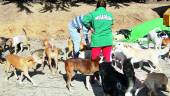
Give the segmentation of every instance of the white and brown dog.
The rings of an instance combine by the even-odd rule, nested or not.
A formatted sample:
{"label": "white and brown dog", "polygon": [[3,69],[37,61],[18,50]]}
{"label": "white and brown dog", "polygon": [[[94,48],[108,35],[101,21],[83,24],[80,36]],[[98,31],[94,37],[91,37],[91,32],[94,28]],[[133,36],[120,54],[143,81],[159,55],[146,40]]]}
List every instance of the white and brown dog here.
{"label": "white and brown dog", "polygon": [[18,52],[17,53],[18,49],[18,46],[20,46],[20,48],[19,52],[22,52],[25,47],[29,50],[30,50],[30,46],[28,37],[25,30],[23,28],[23,34],[18,35],[11,38],[6,42],[6,46],[9,46],[11,52],[11,49],[12,51],[14,47],[14,53],[17,54]]}
{"label": "white and brown dog", "polygon": [[163,31],[159,28],[153,28],[155,29],[151,30],[147,36],[148,44],[148,48],[150,48],[149,44],[150,46],[150,42],[151,40],[154,44],[154,48],[159,49],[161,49],[162,44],[162,40],[165,38],[168,38],[168,35]]}
{"label": "white and brown dog", "polygon": [[[136,48],[132,46],[122,43],[120,43],[116,45],[113,50],[115,51],[113,52],[119,51],[117,52],[121,52],[128,58],[132,58],[131,61],[132,65],[133,64],[137,62],[143,62],[141,61],[146,62],[148,62],[149,61],[153,63],[153,65],[150,64],[151,70],[151,72],[154,71],[155,68],[153,67],[155,66],[161,71],[159,64],[159,58],[160,56],[165,54],[169,52],[169,49],[170,47],[168,46],[163,49],[158,49],[160,50],[156,49],[158,50],[152,49],[144,49]],[[141,66],[142,68],[142,63]]]}

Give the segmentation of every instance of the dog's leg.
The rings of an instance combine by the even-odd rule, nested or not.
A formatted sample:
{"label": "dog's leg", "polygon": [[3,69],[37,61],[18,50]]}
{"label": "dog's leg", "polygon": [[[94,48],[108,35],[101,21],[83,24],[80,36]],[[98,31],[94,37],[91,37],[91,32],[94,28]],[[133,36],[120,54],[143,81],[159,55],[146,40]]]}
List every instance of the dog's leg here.
{"label": "dog's leg", "polygon": [[135,95],[136,96],[138,96],[138,94],[141,90],[142,89],[145,87],[143,86],[141,87],[137,89],[136,88]]}
{"label": "dog's leg", "polygon": [[101,76],[100,76],[98,71],[94,73],[95,78],[94,76],[95,79],[96,77],[97,83],[100,85],[98,86],[102,86]]}
{"label": "dog's leg", "polygon": [[152,91],[151,96],[158,96],[156,89],[157,88],[150,89],[152,90],[151,93]]}
{"label": "dog's leg", "polygon": [[132,65],[134,70],[134,66],[135,60],[132,58],[130,62]]}
{"label": "dog's leg", "polygon": [[7,60],[5,67],[5,80],[8,80],[8,74],[10,66],[10,64]]}
{"label": "dog's leg", "polygon": [[43,71],[45,66],[46,57],[45,50],[43,53],[43,61],[42,59],[43,62],[41,66]]}
{"label": "dog's leg", "polygon": [[17,54],[18,45],[17,47],[17,44],[14,48],[14,54]]}
{"label": "dog's leg", "polygon": [[30,51],[31,50],[30,45],[31,44],[27,44],[28,51]]}
{"label": "dog's leg", "polygon": [[155,68],[155,67],[152,62],[148,62],[149,66],[151,69],[150,73],[154,72]]}
{"label": "dog's leg", "polygon": [[90,83],[89,82],[90,76],[86,76],[86,87],[88,91],[89,89],[89,91],[93,89],[91,88],[90,87]]}
{"label": "dog's leg", "polygon": [[48,61],[49,67],[51,71],[51,72],[54,76],[55,72],[54,72],[51,62],[52,64],[52,60],[49,56]]}
{"label": "dog's leg", "polygon": [[54,71],[58,74],[57,75],[59,74],[58,67],[58,56],[54,58],[55,62],[55,66],[56,65],[54,70],[56,70]]}
{"label": "dog's leg", "polygon": [[132,91],[133,91],[134,83],[132,79],[130,79],[128,80],[129,84],[129,85],[126,91],[125,96],[133,96]]}
{"label": "dog's leg", "polygon": [[16,73],[16,69],[12,66],[11,66],[15,76],[18,81],[19,78]]}
{"label": "dog's leg", "polygon": [[102,87],[102,80],[100,74],[99,76],[99,80],[97,80],[97,81],[100,87],[101,85]]}
{"label": "dog's leg", "polygon": [[24,74],[28,79],[32,82],[33,86],[37,86],[36,82],[35,84],[34,82],[30,76],[29,77],[28,71],[25,71]]}
{"label": "dog's leg", "polygon": [[150,90],[149,89],[148,96],[152,96],[152,91]]}
{"label": "dog's leg", "polygon": [[166,91],[170,92],[170,89],[169,84],[166,84]]}
{"label": "dog's leg", "polygon": [[139,68],[137,68],[141,70],[143,66],[143,61],[140,61],[139,64]]}
{"label": "dog's leg", "polygon": [[148,40],[147,43],[147,48],[150,48],[150,40]]}
{"label": "dog's leg", "polygon": [[22,52],[24,47],[23,43],[20,43],[20,48],[21,48],[19,52]]}
{"label": "dog's leg", "polygon": [[23,74],[25,73],[21,72],[21,75],[19,80],[19,84],[22,84]]}
{"label": "dog's leg", "polygon": [[71,72],[66,71],[68,72],[66,72],[67,76],[66,87],[67,87],[69,91],[71,91],[71,87],[70,87],[72,76]]}

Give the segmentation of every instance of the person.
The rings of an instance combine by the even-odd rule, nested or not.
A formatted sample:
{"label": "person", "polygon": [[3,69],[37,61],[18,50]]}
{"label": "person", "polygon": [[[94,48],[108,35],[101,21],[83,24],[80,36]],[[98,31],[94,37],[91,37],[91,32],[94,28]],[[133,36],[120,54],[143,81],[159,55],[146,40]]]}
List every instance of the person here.
{"label": "person", "polygon": [[[113,41],[112,28],[114,18],[113,17],[112,13],[108,12],[106,9],[106,1],[102,0],[98,0],[100,1],[97,1],[96,9],[88,14],[84,16],[83,20],[83,24],[92,32],[91,37],[91,49],[92,47],[91,54],[91,59],[94,60],[101,55],[102,52],[103,58],[104,58],[106,62],[105,63],[111,64],[111,53]],[[99,79],[99,73],[95,74],[91,76],[90,77],[90,82],[93,83],[94,83],[94,78]]]}
{"label": "person", "polygon": [[83,18],[83,15],[79,15],[81,16],[76,16],[70,23],[69,21],[68,27],[71,39],[73,43],[73,58],[78,58],[80,49],[80,44],[81,42],[86,45],[88,46],[89,44],[88,33],[88,29],[84,26],[82,22]]}
{"label": "person", "polygon": [[105,58],[106,62],[110,63],[111,62],[110,58],[111,60],[111,53],[113,41],[112,30],[113,21],[114,19],[112,13],[108,12],[106,9],[106,1],[102,0],[99,0],[97,3],[96,8],[95,10],[84,16],[83,20],[83,24],[89,29],[92,31],[91,40],[91,45],[92,49],[91,56],[92,60],[96,59],[99,55],[100,57],[101,51],[104,58]]}

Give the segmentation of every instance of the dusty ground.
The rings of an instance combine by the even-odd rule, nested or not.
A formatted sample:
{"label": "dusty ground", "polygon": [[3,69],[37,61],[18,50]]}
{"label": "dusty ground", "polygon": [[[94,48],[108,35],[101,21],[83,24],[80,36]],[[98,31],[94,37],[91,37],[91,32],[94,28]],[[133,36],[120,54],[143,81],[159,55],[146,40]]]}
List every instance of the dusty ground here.
{"label": "dusty ground", "polygon": [[[44,13],[40,13],[39,11],[41,7],[40,5],[34,5],[30,9],[34,12],[31,14],[27,14],[23,11],[24,12],[18,12],[17,6],[13,4],[3,5],[5,6],[0,5],[0,36],[13,36],[21,32],[23,28],[27,30],[28,36],[33,37],[38,39],[32,39],[31,45],[32,51],[36,49],[42,48],[39,38],[46,36],[53,37],[57,40],[55,44],[59,47],[64,48],[66,45],[66,41],[62,40],[68,38],[67,26],[68,22],[75,16],[88,13],[90,11],[95,9],[94,5],[79,4],[79,7],[73,7],[69,9],[69,12],[63,11],[53,11],[52,13],[48,12]],[[30,82],[26,79],[24,79],[24,85],[19,85],[13,75],[8,81],[4,81],[4,64],[0,65],[0,96],[103,96],[103,92],[101,87],[96,83],[92,85],[92,90],[88,91],[85,89],[83,81],[85,80],[84,76],[78,73],[76,80],[72,81],[76,84],[72,89],[74,91],[69,92],[65,86],[65,80],[64,80],[65,74],[64,66],[63,62],[59,62],[59,68],[62,74],[58,76],[51,75],[49,70],[47,66],[43,72],[40,71],[36,73],[30,72],[33,79],[38,85],[38,87],[33,87]],[[145,21],[153,19],[159,17],[159,14],[151,9],[156,8],[160,10],[166,7],[163,6],[168,6],[168,4],[141,4],[131,3],[126,5],[119,5],[123,6],[118,9],[114,7],[108,7],[108,10],[112,12],[115,17],[115,24],[113,27],[113,31],[117,30],[121,28],[127,28],[132,27]],[[162,68],[169,78],[170,77],[170,73],[169,71],[170,65],[168,61],[160,60]],[[144,80],[147,73],[145,71],[136,69],[136,77],[140,80]],[[28,55],[29,53],[28,51],[24,51],[21,55]],[[140,96],[146,96],[145,94]],[[160,8],[157,7],[162,7]]]}
{"label": "dusty ground", "polygon": [[[62,39],[67,38],[68,36],[67,26],[69,21],[74,17],[78,15],[85,14],[95,9],[95,5],[89,5],[80,3],[79,2],[78,7],[72,7],[67,10],[69,11],[55,11],[55,8],[52,12],[48,12],[42,13],[39,11],[42,9],[42,5],[38,4],[32,4],[32,8],[31,6],[26,6],[34,13],[28,14],[27,15],[25,11],[18,11],[20,10],[17,6],[16,4],[10,3],[6,5],[0,5],[0,32],[0,36],[13,36],[21,32],[23,27],[27,32],[29,36],[34,37],[50,36],[55,38]],[[120,5],[116,7],[114,6],[109,7],[109,4],[107,8],[110,12],[111,12],[115,18],[115,23],[113,27],[113,31],[123,28],[129,28],[141,23],[158,17],[169,7],[168,2],[167,4],[163,3],[153,4],[141,4],[135,3],[131,2],[133,3],[118,4]]]}

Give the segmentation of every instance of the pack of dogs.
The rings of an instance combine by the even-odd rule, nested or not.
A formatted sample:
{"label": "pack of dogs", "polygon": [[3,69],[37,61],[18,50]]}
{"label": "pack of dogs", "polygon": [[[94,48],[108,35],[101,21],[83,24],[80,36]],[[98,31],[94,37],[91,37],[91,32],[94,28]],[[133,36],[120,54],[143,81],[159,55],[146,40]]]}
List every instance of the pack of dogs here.
{"label": "pack of dogs", "polygon": [[[18,53],[19,47],[21,53],[26,46],[29,52],[31,45],[25,30],[23,28],[23,34],[20,34],[11,38],[0,37],[0,56],[3,52],[10,51],[5,57],[5,79],[7,80],[9,79],[8,74],[10,70],[15,76],[18,81],[19,79],[19,84],[22,84],[23,76],[27,77],[35,87],[37,85],[29,75],[29,70],[32,69],[35,71],[38,69],[37,66],[39,64],[43,71],[46,63],[48,65],[52,75],[55,75],[59,73],[58,64],[60,56],[64,56],[62,61],[64,62],[66,75],[66,87],[71,92],[73,85],[71,81],[74,79],[74,75],[78,72],[85,75],[86,79],[85,86],[87,90],[91,90],[90,86],[90,82],[89,80],[90,76],[94,76],[96,74],[96,79],[99,85],[103,88],[104,96],[139,96],[139,94],[145,86],[148,90],[147,96],[159,96],[157,90],[169,91],[168,77],[165,75],[161,69],[159,60],[162,55],[168,54],[167,58],[169,58],[170,52],[170,40],[167,34],[158,28],[155,28],[149,32],[146,38],[148,42],[146,47],[148,48],[142,49],[138,43],[134,44],[119,42],[113,47],[112,54],[112,62],[106,62],[102,56],[98,57],[94,60],[92,60],[89,58],[82,57],[78,58],[72,58],[74,47],[73,49],[73,44],[70,38],[67,41],[67,45],[65,49],[62,49],[55,46],[54,39],[46,38],[42,40],[42,44],[43,48],[32,51],[29,56],[19,56]],[[144,62],[148,62],[147,63],[151,69],[146,78],[141,85],[137,88],[135,87],[136,81],[135,70],[134,72],[135,66],[138,62],[140,70],[144,66]],[[117,35],[121,34],[127,39],[129,39],[132,30],[123,29],[119,31],[118,30]],[[85,53],[85,50],[89,50],[86,45],[80,44],[80,52]],[[151,40],[154,44],[154,48],[150,48],[149,44]],[[20,78],[16,72],[17,71],[21,71]],[[117,67],[123,71],[121,72],[117,72]]]}

